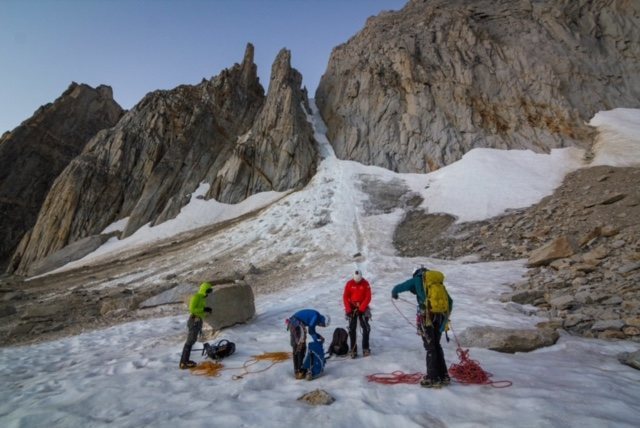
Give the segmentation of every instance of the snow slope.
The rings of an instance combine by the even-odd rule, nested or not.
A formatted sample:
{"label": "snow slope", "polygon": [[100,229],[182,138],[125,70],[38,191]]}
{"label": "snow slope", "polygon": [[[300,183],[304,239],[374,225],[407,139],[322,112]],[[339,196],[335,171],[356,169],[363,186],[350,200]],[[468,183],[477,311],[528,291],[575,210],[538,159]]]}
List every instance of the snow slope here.
{"label": "snow slope", "polygon": [[[555,346],[528,353],[504,354],[472,347],[470,355],[498,380],[510,380],[514,385],[503,389],[455,384],[440,390],[427,390],[415,385],[384,385],[368,383],[365,375],[398,370],[410,373],[425,370],[425,354],[421,341],[405,318],[412,319],[416,309],[410,295],[402,295],[397,310],[390,298],[390,287],[406,279],[420,263],[443,271],[455,305],[452,324],[455,333],[472,326],[532,327],[542,319],[524,315],[518,306],[501,304],[497,297],[526,272],[522,261],[475,263],[396,257],[391,242],[394,227],[401,217],[401,211],[365,216],[366,195],[357,189],[363,174],[384,182],[399,180],[425,197],[425,207],[432,212],[449,212],[463,220],[484,218],[511,208],[532,204],[553,191],[566,173],[580,167],[582,154],[574,150],[559,150],[545,156],[523,151],[474,150],[457,163],[429,175],[401,174],[336,159],[324,136],[320,119],[312,117],[323,158],[318,173],[306,189],[283,197],[240,228],[232,228],[227,236],[201,245],[197,252],[203,258],[246,242],[253,242],[249,260],[269,260],[285,252],[300,253],[298,288],[256,297],[257,315],[253,322],[224,330],[219,337],[235,341],[238,352],[223,362],[228,369],[215,379],[176,369],[186,332],[186,315],[125,324],[39,345],[0,348],[0,425],[4,427],[35,426],[64,427],[112,426],[267,427],[321,426],[334,427],[442,426],[465,427],[637,427],[640,423],[640,371],[619,364],[616,353],[637,350],[638,344],[584,339],[563,335]],[[344,326],[341,302],[343,285],[357,266],[373,287],[371,357],[352,360],[330,360],[324,376],[311,382],[293,380],[291,360],[234,381],[244,362],[263,352],[290,351],[283,320],[300,308],[312,307],[331,316],[334,325],[319,332],[329,338],[335,326]],[[295,399],[314,388],[323,388],[337,399],[330,407],[311,407]],[[458,362],[455,342],[443,343],[448,364]],[[266,368],[266,362],[249,367],[252,372]],[[215,218],[216,206],[202,211]],[[467,203],[474,196],[485,203]],[[634,120],[639,123],[640,113],[633,111]],[[177,268],[187,260],[174,262]]]}

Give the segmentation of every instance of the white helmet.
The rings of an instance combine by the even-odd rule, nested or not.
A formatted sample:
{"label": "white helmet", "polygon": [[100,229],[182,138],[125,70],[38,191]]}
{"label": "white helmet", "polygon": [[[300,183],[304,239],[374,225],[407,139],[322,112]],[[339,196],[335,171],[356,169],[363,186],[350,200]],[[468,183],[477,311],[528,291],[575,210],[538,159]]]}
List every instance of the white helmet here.
{"label": "white helmet", "polygon": [[362,274],[360,270],[356,270],[353,275],[353,280],[357,283],[359,283],[362,279]]}

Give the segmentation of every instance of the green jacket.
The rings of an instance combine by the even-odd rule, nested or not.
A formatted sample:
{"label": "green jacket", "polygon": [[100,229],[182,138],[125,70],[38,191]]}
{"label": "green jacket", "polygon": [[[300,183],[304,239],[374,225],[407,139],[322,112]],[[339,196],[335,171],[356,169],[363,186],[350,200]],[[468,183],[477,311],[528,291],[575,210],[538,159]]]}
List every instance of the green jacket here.
{"label": "green jacket", "polygon": [[212,289],[212,285],[207,282],[203,282],[200,286],[199,291],[192,296],[190,300],[189,307],[189,313],[200,318],[204,318],[206,302],[206,298],[208,294],[207,291]]}

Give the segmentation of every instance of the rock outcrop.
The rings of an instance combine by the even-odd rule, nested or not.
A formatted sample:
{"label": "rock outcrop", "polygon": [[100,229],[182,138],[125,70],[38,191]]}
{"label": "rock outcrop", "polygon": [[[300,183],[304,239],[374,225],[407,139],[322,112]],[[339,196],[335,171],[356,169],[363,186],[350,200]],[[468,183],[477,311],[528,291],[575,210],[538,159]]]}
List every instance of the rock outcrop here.
{"label": "rock outcrop", "polygon": [[[502,216],[479,222],[447,224],[440,228],[430,228],[428,233],[415,233],[437,223],[434,219],[442,216],[426,215],[415,210],[402,221],[394,237],[394,243],[401,256],[409,257],[428,256],[446,259],[466,258],[479,261],[527,259],[537,266],[528,270],[525,279],[513,285],[513,291],[501,297],[503,301],[510,302],[524,313],[532,313],[550,318],[542,327],[562,328],[571,334],[604,339],[622,339],[640,342],[640,213],[640,168],[599,166],[577,170],[569,175],[555,192],[532,207],[512,211]],[[543,249],[566,247],[552,256]],[[532,255],[542,256],[531,260]]]}
{"label": "rock outcrop", "polygon": [[[212,183],[208,197],[215,197],[222,202],[237,202],[258,191],[287,189],[305,185],[315,171],[315,165],[312,132],[299,106],[306,101],[306,94],[298,87],[301,80],[298,73],[290,68],[288,51],[279,55],[273,70],[277,72],[270,84],[274,94],[265,100],[264,91],[258,80],[252,45],[248,45],[242,64],[236,64],[210,80],[204,80],[198,85],[184,85],[168,91],[156,91],[147,95],[112,128],[97,135],[57,179],[30,234],[24,238],[13,257],[19,273],[26,273],[30,264],[83,237],[98,234],[113,221],[129,217],[121,236],[128,236],[147,223],[154,225],[176,216],[201,182]],[[221,170],[228,177],[228,181],[220,180]]]}
{"label": "rock outcrop", "polygon": [[0,271],[4,271],[14,250],[26,232],[34,226],[38,213],[53,182],[74,157],[78,155],[90,139],[100,130],[114,126],[124,113],[120,106],[114,101],[111,88],[107,86],[99,86],[95,89],[87,85],[72,83],[66,91],[52,103],[40,107],[32,117],[10,132],[5,133],[0,139]]}
{"label": "rock outcrop", "polygon": [[205,322],[216,331],[226,327],[232,326],[238,323],[244,323],[252,319],[255,315],[255,301],[253,292],[250,286],[244,281],[236,281],[238,282],[228,284],[214,285],[212,293],[207,298],[207,306],[212,307],[212,312],[206,315]]}
{"label": "rock outcrop", "polygon": [[220,171],[207,195],[223,202],[236,203],[255,193],[270,190],[282,191],[306,184],[316,171],[317,152],[312,128],[306,117],[310,112],[306,90],[301,87],[302,75],[290,66],[290,51],[283,49],[278,54],[272,67],[271,76],[267,99],[251,130],[242,137],[232,156]]}
{"label": "rock outcrop", "polygon": [[335,48],[316,93],[316,102],[328,128],[328,135],[338,157],[403,172],[428,172],[455,161],[472,148],[527,149],[542,152],[554,148],[591,142],[591,132],[585,124],[597,111],[620,107],[640,107],[640,3],[623,0],[565,0],[519,1],[411,0],[401,11],[384,13],[369,19],[364,29],[346,43]]}

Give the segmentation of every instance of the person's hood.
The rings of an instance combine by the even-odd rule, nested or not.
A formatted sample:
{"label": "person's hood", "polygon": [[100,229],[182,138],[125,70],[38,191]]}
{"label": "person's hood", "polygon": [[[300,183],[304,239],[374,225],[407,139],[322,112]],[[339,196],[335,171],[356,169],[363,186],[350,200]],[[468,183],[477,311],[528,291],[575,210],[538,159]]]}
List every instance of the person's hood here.
{"label": "person's hood", "polygon": [[200,286],[198,294],[204,295],[205,296],[207,295],[207,291],[212,289],[212,285],[208,282],[204,282],[200,284]]}
{"label": "person's hood", "polygon": [[430,270],[424,273],[425,277],[425,280],[427,285],[436,284],[442,284],[444,280],[444,274],[438,271]]}
{"label": "person's hood", "polygon": [[318,318],[318,325],[325,326],[323,327],[328,327],[330,324],[330,317],[327,315],[319,315]]}

